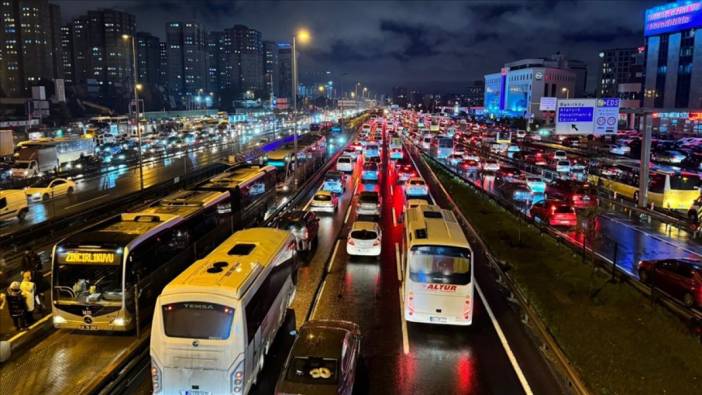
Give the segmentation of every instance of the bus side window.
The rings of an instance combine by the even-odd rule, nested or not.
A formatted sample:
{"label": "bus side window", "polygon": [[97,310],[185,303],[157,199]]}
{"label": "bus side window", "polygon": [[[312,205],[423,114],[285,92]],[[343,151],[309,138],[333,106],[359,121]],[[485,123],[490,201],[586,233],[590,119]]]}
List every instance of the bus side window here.
{"label": "bus side window", "polygon": [[291,266],[288,262],[274,267],[254,295],[249,301],[245,308],[247,329],[247,343],[251,341],[258,330],[262,322],[282,288],[283,285],[290,273]]}

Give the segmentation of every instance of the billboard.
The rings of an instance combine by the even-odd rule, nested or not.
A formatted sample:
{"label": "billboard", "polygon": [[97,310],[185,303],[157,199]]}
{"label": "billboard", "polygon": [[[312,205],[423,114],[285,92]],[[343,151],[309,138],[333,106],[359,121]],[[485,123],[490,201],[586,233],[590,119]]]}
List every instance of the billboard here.
{"label": "billboard", "polygon": [[556,127],[555,130],[556,134],[567,135],[572,135],[593,134],[598,135],[616,133],[618,124],[619,106],[619,99],[615,98],[604,98],[602,99],[561,99],[557,101]]}
{"label": "billboard", "polygon": [[541,97],[540,100],[539,110],[542,111],[556,111],[557,98],[555,97]]}
{"label": "billboard", "polygon": [[702,1],[686,2],[685,4],[673,3],[660,6],[649,9],[645,11],[644,36],[649,36],[672,32],[675,32],[702,26]]}

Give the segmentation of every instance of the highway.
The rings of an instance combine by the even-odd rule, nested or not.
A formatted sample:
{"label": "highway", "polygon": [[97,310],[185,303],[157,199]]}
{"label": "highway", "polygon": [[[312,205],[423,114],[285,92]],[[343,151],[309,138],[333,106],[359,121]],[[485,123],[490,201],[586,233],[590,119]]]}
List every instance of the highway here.
{"label": "highway", "polygon": [[[604,258],[616,263],[617,267],[638,280],[636,265],[641,260],[684,257],[702,259],[702,244],[697,240],[693,239],[687,231],[671,227],[660,221],[653,218],[649,221],[647,217],[643,218],[624,210],[621,206],[602,202],[603,210],[598,215],[594,223],[597,236],[594,240],[587,239],[584,233],[588,222],[580,216],[580,230],[576,228],[559,228],[555,230],[562,238],[576,246],[585,246]],[[495,174],[484,173],[478,178],[469,179],[459,175],[466,181],[485,191],[497,199],[507,202],[528,216],[528,204],[502,198],[497,192],[501,182],[495,179]],[[450,169],[450,164],[443,162]],[[503,158],[504,164],[509,163]]]}
{"label": "highway", "polygon": [[[0,237],[7,236],[17,231],[59,216],[68,215],[109,201],[139,190],[140,186],[140,176],[138,165],[130,166],[123,165],[109,168],[103,174],[83,178],[76,177],[76,189],[73,194],[57,197],[45,202],[37,201],[29,203],[29,211],[24,221],[20,222],[15,219],[0,223]],[[144,162],[143,172],[145,188],[170,180],[216,162],[225,161],[228,155],[253,148],[262,137],[274,135],[274,130],[266,133],[253,136],[244,136],[240,144],[235,141],[223,144],[213,144],[209,146],[202,146],[182,152],[162,157],[153,158],[146,156]],[[273,142],[263,146],[262,149],[272,149],[277,145]],[[284,141],[292,140],[291,135],[284,138]]]}
{"label": "highway", "polygon": [[[320,214],[319,242],[313,254],[307,257],[298,274],[298,289],[285,327],[280,330],[272,346],[257,385],[252,390],[252,394],[271,394],[293,339],[290,332],[308,319],[334,318],[355,321],[360,325],[363,333],[362,356],[354,390],[354,394],[470,394],[519,394],[523,393],[560,394],[562,390],[529,336],[523,330],[519,316],[512,311],[488,273],[481,273],[484,262],[477,260],[476,277],[480,283],[482,299],[476,292],[476,304],[472,327],[455,327],[406,323],[401,314],[400,250],[404,196],[402,187],[396,183],[393,167],[384,162],[383,169],[390,169],[375,183],[362,183],[359,178],[361,163],[360,159],[346,182],[346,190],[340,197],[340,209],[334,214]],[[350,226],[357,219],[374,219],[357,216],[355,206],[358,192],[371,189],[381,192],[385,202],[380,222],[383,232],[382,253],[379,258],[350,258],[346,252],[346,237]],[[139,371],[127,393],[146,394],[151,392],[151,380],[148,369]],[[311,203],[305,198],[298,208],[304,209]]]}

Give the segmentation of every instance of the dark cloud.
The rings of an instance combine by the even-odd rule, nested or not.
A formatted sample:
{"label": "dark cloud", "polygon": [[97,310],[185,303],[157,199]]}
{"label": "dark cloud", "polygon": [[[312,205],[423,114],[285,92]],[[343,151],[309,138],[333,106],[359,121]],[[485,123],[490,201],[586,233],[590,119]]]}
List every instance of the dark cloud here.
{"label": "dark cloud", "polygon": [[598,52],[604,48],[638,46],[643,43],[642,27],[644,9],[665,1],[657,0],[500,1],[477,0],[465,1],[303,1],[159,0],[52,0],[61,5],[65,21],[91,8],[113,7],[137,15],[137,28],[164,38],[164,24],[170,20],[197,21],[210,30],[220,30],[240,23],[260,30],[266,39],[288,41],[297,27],[306,26],[312,31],[313,39],[308,46],[300,48],[300,66],[306,75],[325,74],[328,70],[342,85],[351,86],[351,81],[361,81],[375,90],[387,91],[394,85],[460,90],[468,81],[482,79],[484,74],[498,71],[503,64],[520,58],[545,56],[559,51],[567,56],[583,60],[589,64],[590,87],[594,87]]}

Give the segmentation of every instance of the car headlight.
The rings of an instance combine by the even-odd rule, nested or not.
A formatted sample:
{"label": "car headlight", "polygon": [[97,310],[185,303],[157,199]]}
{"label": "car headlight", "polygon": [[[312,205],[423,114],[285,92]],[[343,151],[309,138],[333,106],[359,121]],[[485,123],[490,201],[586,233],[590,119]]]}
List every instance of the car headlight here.
{"label": "car headlight", "polygon": [[122,317],[118,317],[114,319],[112,323],[116,326],[125,326],[126,320]]}

